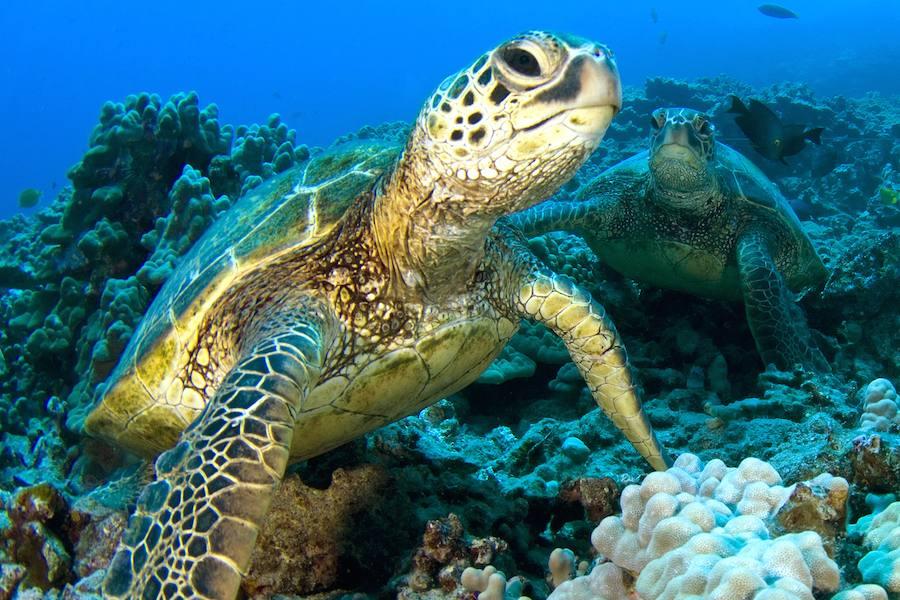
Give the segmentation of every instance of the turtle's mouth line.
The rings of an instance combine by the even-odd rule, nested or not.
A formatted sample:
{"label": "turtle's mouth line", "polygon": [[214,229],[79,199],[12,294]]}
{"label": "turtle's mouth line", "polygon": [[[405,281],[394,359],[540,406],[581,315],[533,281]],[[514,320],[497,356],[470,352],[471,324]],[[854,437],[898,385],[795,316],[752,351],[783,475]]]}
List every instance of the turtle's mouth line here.
{"label": "turtle's mouth line", "polygon": [[687,145],[675,142],[669,142],[658,147],[655,153],[662,159],[675,160],[684,160],[689,158],[694,162],[700,162],[700,158],[697,152],[691,147]]}
{"label": "turtle's mouth line", "polygon": [[609,104],[588,104],[584,105],[571,107],[559,111],[533,124],[518,130],[521,132],[525,132],[534,130],[561,116],[578,110],[593,109],[611,109],[613,118],[619,111],[621,107]]}

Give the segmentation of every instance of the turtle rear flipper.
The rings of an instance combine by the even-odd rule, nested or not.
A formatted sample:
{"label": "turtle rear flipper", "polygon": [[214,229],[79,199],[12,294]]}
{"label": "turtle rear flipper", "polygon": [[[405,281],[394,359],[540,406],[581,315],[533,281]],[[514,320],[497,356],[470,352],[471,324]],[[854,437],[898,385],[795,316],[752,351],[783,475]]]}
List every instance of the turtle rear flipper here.
{"label": "turtle rear flipper", "polygon": [[763,232],[755,230],[743,234],[737,241],[737,258],[741,279],[746,316],[759,353],[766,365],[773,364],[781,370],[792,369],[797,363],[811,370],[830,372],[830,367],[821,352],[813,341],[802,312],[794,302],[782,276],[777,270]]}
{"label": "turtle rear flipper", "polygon": [[103,597],[120,598],[184,597],[189,598],[235,598],[243,572],[247,569],[258,531],[268,510],[276,484],[281,480],[287,465],[297,411],[318,378],[323,356],[322,336],[316,320],[294,314],[281,314],[263,323],[198,419],[184,431],[177,445],[160,456],[156,463],[157,480],[144,488],[103,583]]}

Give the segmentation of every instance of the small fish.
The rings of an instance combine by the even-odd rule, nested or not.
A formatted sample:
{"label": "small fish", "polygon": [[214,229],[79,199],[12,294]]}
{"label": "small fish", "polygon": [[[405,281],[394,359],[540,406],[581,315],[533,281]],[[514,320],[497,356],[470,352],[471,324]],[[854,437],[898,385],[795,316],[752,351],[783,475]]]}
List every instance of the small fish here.
{"label": "small fish", "polygon": [[800,17],[797,14],[787,8],[774,4],[763,4],[758,7],[758,11],[764,15],[775,18],[782,19],[796,19]]}
{"label": "small fish", "polygon": [[900,197],[900,191],[888,186],[882,186],[879,191],[881,202],[886,206],[896,206],[898,203],[898,197]]}
{"label": "small fish", "polygon": [[35,206],[39,202],[42,192],[34,188],[28,188],[21,192],[18,199],[19,206],[22,208],[30,208]]}
{"label": "small fish", "polygon": [[658,14],[655,8],[656,7],[651,7],[650,15],[653,23],[658,23]]}
{"label": "small fish", "polygon": [[658,38],[658,41],[660,45],[664,45],[666,43],[668,35],[667,31],[662,31],[664,32],[661,32]]}
{"label": "small fish", "polygon": [[795,155],[803,150],[807,139],[816,144],[821,144],[822,127],[807,129],[805,125],[795,124],[785,125],[771,109],[757,100],[750,100],[748,108],[737,96],[731,96],[731,106],[727,112],[736,114],[735,122],[750,141],[756,151],[770,160],[779,161],[786,165],[785,157]]}

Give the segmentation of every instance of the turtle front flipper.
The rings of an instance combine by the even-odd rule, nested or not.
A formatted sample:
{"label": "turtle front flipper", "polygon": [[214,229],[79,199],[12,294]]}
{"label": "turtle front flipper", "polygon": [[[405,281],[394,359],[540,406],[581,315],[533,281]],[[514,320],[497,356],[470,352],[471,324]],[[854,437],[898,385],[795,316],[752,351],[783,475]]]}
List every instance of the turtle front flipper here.
{"label": "turtle front flipper", "polygon": [[596,214],[592,203],[588,202],[558,201],[548,200],[528,209],[512,215],[506,218],[507,223],[517,228],[527,237],[531,237],[554,231],[580,232]]}
{"label": "turtle front flipper", "polygon": [[647,416],[644,412],[624,346],[612,322],[601,305],[593,300],[589,292],[579,287],[569,278],[541,269],[531,273],[521,285],[517,306],[524,317],[544,324],[563,340],[574,362],[585,379],[596,402],[642,456],[657,470],[666,470],[672,463],[656,438]]}
{"label": "turtle front flipper", "polygon": [[183,433],[177,445],[160,456],[156,463],[157,480],[144,488],[103,583],[104,598],[192,598],[231,599],[237,595],[242,573],[246,571],[259,529],[268,510],[276,484],[281,480],[288,462],[295,420],[300,404],[317,381],[323,358],[322,329],[305,316],[281,314],[263,323],[242,350],[237,362],[196,420]]}
{"label": "turtle front flipper", "polygon": [[784,279],[778,271],[768,246],[765,232],[754,230],[743,234],[737,241],[737,258],[747,319],[759,353],[766,365],[772,364],[779,369],[791,369],[797,364],[813,370],[829,372],[830,368],[821,352],[812,340],[803,313],[793,300]]}

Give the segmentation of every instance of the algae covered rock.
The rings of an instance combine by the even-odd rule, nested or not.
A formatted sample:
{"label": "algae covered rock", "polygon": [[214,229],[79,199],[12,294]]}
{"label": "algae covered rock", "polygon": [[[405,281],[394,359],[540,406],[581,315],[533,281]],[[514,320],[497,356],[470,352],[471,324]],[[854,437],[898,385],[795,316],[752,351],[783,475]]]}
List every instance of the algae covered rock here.
{"label": "algae covered rock", "polygon": [[304,594],[344,586],[353,582],[362,565],[371,564],[376,557],[365,554],[377,550],[377,541],[373,536],[379,529],[378,521],[366,523],[377,518],[379,506],[385,502],[389,476],[383,469],[372,465],[364,465],[350,470],[336,469],[326,490],[306,486],[297,476],[285,478],[273,500],[272,507],[259,536],[247,575],[243,578],[242,589],[251,596],[256,597],[279,593]]}
{"label": "algae covered rock", "polygon": [[[18,579],[17,585],[23,589],[33,587],[45,590],[60,586],[70,579],[71,557],[58,533],[66,517],[65,501],[56,489],[46,483],[34,487],[21,489],[6,505],[5,522],[0,522],[0,551],[9,563],[21,565],[25,570],[25,575]],[[8,574],[18,572],[14,569],[8,569]]]}

